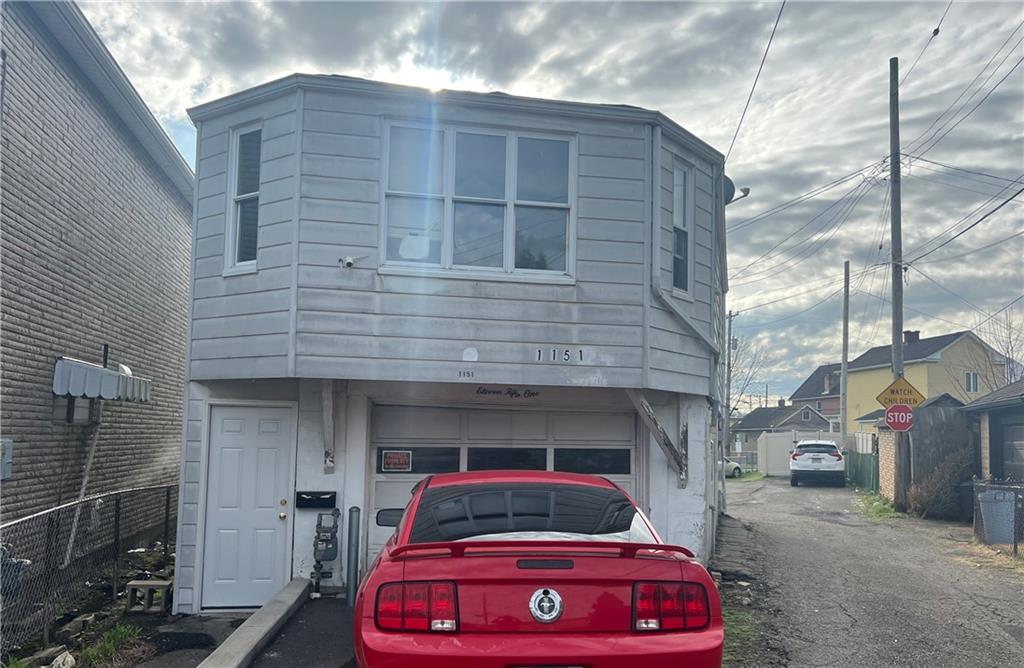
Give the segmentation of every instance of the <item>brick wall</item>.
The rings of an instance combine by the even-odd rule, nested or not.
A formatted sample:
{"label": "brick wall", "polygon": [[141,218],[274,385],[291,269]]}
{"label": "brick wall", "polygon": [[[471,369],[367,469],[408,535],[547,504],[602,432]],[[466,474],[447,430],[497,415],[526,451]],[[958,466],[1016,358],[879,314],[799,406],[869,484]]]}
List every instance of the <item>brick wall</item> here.
{"label": "brick wall", "polygon": [[[90,437],[99,438],[87,494],[139,485],[176,482],[179,456],[187,315],[187,282],[190,251],[190,202],[186,202],[120,123],[68,57],[37,22],[29,9],[17,3],[3,3],[3,41],[6,54],[2,116],[2,240],[2,390],[0,416],[4,436],[13,439],[13,477],[3,482],[0,509],[4,521],[55,505],[76,496]],[[55,402],[51,389],[54,360],[63,355],[99,362],[103,342],[111,345],[111,362],[128,364],[136,375],[153,380],[153,400],[147,404],[104,403],[99,429],[69,425],[53,417]]]}
{"label": "brick wall", "polygon": [[895,432],[885,428],[879,428],[878,433],[879,469],[879,486],[880,494],[890,500],[894,500],[895,490]]}

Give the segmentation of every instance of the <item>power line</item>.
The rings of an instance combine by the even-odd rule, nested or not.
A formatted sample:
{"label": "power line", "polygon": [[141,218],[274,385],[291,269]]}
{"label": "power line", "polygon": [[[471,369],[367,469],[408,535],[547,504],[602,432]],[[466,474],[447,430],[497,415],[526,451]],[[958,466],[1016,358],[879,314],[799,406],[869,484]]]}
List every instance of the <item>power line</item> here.
{"label": "power line", "polygon": [[902,87],[911,74],[925,52],[932,42],[939,34],[941,25],[949,11],[954,1],[955,0],[950,0],[945,9],[945,10],[936,26],[929,37],[924,46],[905,75],[903,79],[899,82],[899,86]]}
{"label": "power line", "polygon": [[955,292],[930,276],[918,267],[913,267],[913,269],[919,273],[925,278],[932,283],[949,294],[957,298],[974,310],[986,317],[990,315],[987,311],[985,311],[961,295]]}
{"label": "power line", "polygon": [[[795,236],[808,227],[835,207],[841,204],[848,198],[854,195],[867,181],[862,181],[838,199],[833,202],[797,229],[782,239],[751,262],[738,268],[729,280],[740,278],[751,267],[772,256],[774,251],[787,241]],[[809,240],[809,238],[798,243],[803,243]]]}
{"label": "power line", "polygon": [[917,150],[919,155],[923,155],[932,149],[965,120],[978,109],[1021,64],[1024,63],[1024,57],[1021,57],[1006,73],[985,95],[982,99],[947,130],[933,141],[929,138],[925,142],[931,141],[931,143],[922,150]]}
{"label": "power line", "polygon": [[[926,177],[918,174],[909,173],[905,176],[918,180],[924,181],[930,183],[985,196],[990,197],[994,195],[994,193],[977,190],[954,184],[938,179]],[[940,173],[941,174],[948,174],[948,172]],[[923,166],[917,166],[923,169]],[[928,170],[931,171],[936,172],[936,170]]]}
{"label": "power line", "polygon": [[727,227],[728,232],[733,232],[777,214],[784,210],[822,194],[862,174],[869,169],[876,168],[885,163],[885,158],[860,168],[822,186],[817,187],[792,199]]}
{"label": "power line", "polygon": [[978,323],[975,327],[975,329],[979,329],[983,325],[985,324],[1004,311],[1005,311],[1018,302],[1024,299],[1024,294],[1022,294],[1014,299],[1004,306],[998,310],[989,315],[986,319]]}
{"label": "power line", "polygon": [[1024,192],[1024,188],[1022,188],[977,220],[939,245],[909,261],[905,264],[911,264],[933,253],[956,239],[988,218]]}
{"label": "power line", "polygon": [[[983,67],[967,85],[950,105],[938,115],[926,129],[913,140],[908,143],[908,147],[913,144],[923,137],[952,110],[968,91],[972,88],[974,84],[984,73],[1010,40],[1024,25],[1023,21],[1016,26],[992,55]],[[977,94],[977,90],[964,104],[964,107]],[[986,84],[999,66],[985,80]],[[1002,64],[1012,51],[1011,50],[1000,64]]]}
{"label": "power line", "polygon": [[[834,279],[809,290],[804,291],[792,294],[749,307],[741,309],[734,310],[734,315],[751,311],[770,305],[808,294],[816,292],[823,287],[832,287],[838,282],[842,283],[844,279],[841,275],[838,280]],[[884,264],[879,264],[871,267],[855,275],[858,276],[866,272],[875,271],[884,266]]]}
{"label": "power line", "polygon": [[[904,305],[904,309],[937,320],[959,327],[965,330],[971,330],[972,327],[953,321]],[[861,292],[861,293],[888,304],[892,302],[890,300],[882,296]]]}
{"label": "power line", "polygon": [[724,161],[728,162],[729,157],[734,146],[757,84],[768,54],[771,45],[782,15],[787,0],[783,0],[781,5],[771,33],[764,52],[749,94]]}
{"label": "power line", "polygon": [[[1012,183],[1019,183],[1022,178],[1012,179],[980,171],[968,169],[916,155],[906,153],[902,153],[902,155],[908,158],[911,163],[916,160],[925,162],[951,170],[982,176],[1000,181]],[[985,183],[976,179],[971,179],[983,183]],[[920,165],[919,167],[925,168]]]}
{"label": "power line", "polygon": [[928,261],[916,263],[914,264],[924,264],[924,265],[955,260],[980,252],[987,250],[1012,240],[1018,237],[1024,236],[1024,230],[1009,236],[960,254],[946,257],[933,259]]}

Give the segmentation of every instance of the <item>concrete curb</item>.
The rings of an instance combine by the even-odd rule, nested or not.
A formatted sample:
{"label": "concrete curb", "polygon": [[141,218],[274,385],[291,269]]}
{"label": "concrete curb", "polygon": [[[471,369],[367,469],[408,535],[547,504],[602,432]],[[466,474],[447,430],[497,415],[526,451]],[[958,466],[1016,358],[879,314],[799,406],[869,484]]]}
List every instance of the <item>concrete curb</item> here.
{"label": "concrete curb", "polygon": [[255,660],[259,653],[274,637],[292,615],[307,601],[310,588],[310,580],[305,578],[295,578],[279,591],[275,596],[252,615],[200,664],[198,668],[246,668]]}

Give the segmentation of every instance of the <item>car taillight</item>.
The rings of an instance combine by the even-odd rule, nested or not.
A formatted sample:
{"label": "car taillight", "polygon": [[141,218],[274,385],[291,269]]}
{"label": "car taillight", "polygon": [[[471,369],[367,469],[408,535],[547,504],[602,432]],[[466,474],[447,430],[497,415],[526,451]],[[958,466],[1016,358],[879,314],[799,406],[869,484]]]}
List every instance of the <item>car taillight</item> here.
{"label": "car taillight", "polygon": [[835,457],[838,461],[842,461],[843,457],[840,451],[834,451],[829,453],[831,456]]}
{"label": "car taillight", "polygon": [[799,452],[795,451],[794,451],[791,456],[792,461],[797,461],[800,454]]}
{"label": "car taillight", "polygon": [[637,582],[634,586],[634,630],[639,631],[653,631],[692,630],[704,628],[710,623],[710,609],[706,589],[698,583],[652,582]]}
{"label": "car taillight", "polygon": [[376,620],[379,627],[386,630],[453,632],[457,630],[457,609],[455,583],[450,582],[413,582],[409,583],[390,583],[381,586],[377,595]]}

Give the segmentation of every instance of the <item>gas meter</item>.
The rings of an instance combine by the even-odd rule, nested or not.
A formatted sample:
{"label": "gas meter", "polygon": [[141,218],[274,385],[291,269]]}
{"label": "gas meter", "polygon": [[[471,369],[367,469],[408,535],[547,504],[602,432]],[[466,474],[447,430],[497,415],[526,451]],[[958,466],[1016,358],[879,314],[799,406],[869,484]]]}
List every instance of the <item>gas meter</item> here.
{"label": "gas meter", "polygon": [[331,578],[332,572],[323,572],[323,562],[333,562],[338,556],[338,541],[337,537],[339,526],[338,519],[341,512],[336,508],[329,513],[318,513],[313,546],[313,554],[315,562],[313,576],[314,590],[310,597],[319,598],[320,592],[320,582],[323,577]]}

